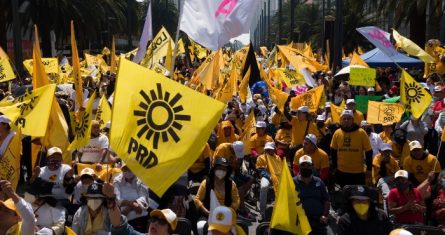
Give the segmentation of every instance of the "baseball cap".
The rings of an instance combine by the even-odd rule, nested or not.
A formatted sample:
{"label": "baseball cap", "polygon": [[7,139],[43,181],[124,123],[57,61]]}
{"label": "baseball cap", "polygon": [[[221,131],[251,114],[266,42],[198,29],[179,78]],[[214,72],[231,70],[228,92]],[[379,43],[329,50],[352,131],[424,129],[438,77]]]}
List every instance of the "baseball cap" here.
{"label": "baseball cap", "polygon": [[404,229],[398,228],[399,229],[395,229],[391,231],[389,235],[413,235],[412,233]]}
{"label": "baseball cap", "polygon": [[308,106],[300,106],[297,110],[297,111],[304,112],[308,113],[309,111],[309,110]]}
{"label": "baseball cap", "polygon": [[369,92],[375,92],[375,89],[372,87],[370,87],[366,90]]}
{"label": "baseball cap", "polygon": [[325,104],[325,108],[329,108],[331,104],[330,102],[326,102]]}
{"label": "baseball cap", "polygon": [[85,175],[93,176],[95,175],[95,171],[91,168],[87,167],[83,169],[80,173],[80,175],[81,177]]}
{"label": "baseball cap", "polygon": [[362,127],[368,125],[367,121],[365,120],[361,121],[360,127],[361,126]]}
{"label": "baseball cap", "polygon": [[102,184],[100,184],[95,182],[88,186],[87,191],[85,195],[86,197],[97,198],[103,198],[105,197],[102,192]]}
{"label": "baseball cap", "polygon": [[256,125],[255,126],[255,127],[260,128],[266,128],[267,126],[266,122],[262,121],[257,121]]}
{"label": "baseball cap", "polygon": [[49,157],[57,153],[62,155],[62,150],[60,148],[56,147],[53,147],[49,148],[47,152],[47,156]]}
{"label": "baseball cap", "polygon": [[4,201],[0,200],[0,205],[1,205],[12,211],[14,211],[17,215],[17,209],[13,200],[11,198],[9,199],[8,199]]}
{"label": "baseball cap", "polygon": [[305,139],[309,140],[312,144],[317,145],[318,139],[317,141],[317,137],[313,134],[307,134],[305,137]]}
{"label": "baseball cap", "polygon": [[346,102],[346,104],[354,103],[355,105],[355,100],[353,99],[347,99]]}
{"label": "baseball cap", "polygon": [[241,141],[236,141],[232,143],[232,147],[234,151],[237,158],[243,158],[244,156],[244,143]]}
{"label": "baseball cap", "polygon": [[162,210],[156,209],[150,212],[150,214],[151,217],[158,217],[166,220],[167,222],[170,226],[172,230],[175,230],[177,225],[177,217],[175,213],[170,209],[164,209]]}
{"label": "baseball cap", "polygon": [[266,142],[265,145],[264,149],[267,150],[265,149],[274,150],[275,148],[275,143],[273,142]]}
{"label": "baseball cap", "polygon": [[353,117],[353,113],[352,110],[346,110],[348,109],[344,110],[343,110],[341,114],[341,117],[346,116],[348,116]]}
{"label": "baseball cap", "polygon": [[418,148],[422,149],[423,148],[419,141],[415,140],[413,142],[412,140],[409,144],[409,148],[411,152],[412,151],[415,149],[419,149]]}
{"label": "baseball cap", "polygon": [[211,231],[215,230],[224,233],[226,233],[230,231],[235,220],[235,215],[234,211],[230,208],[225,206],[217,206],[212,212],[209,219],[209,225],[208,230]]}
{"label": "baseball cap", "polygon": [[8,117],[4,115],[0,115],[0,123],[2,123],[9,124],[11,121]]}
{"label": "baseball cap", "polygon": [[308,163],[312,164],[312,159],[311,157],[307,155],[304,155],[300,157],[299,160],[299,165],[301,165],[303,163]]}
{"label": "baseball cap", "polygon": [[214,166],[220,165],[218,166],[227,166],[225,167],[229,166],[229,162],[228,159],[224,158],[225,157],[216,156],[215,160],[214,161]]}
{"label": "baseball cap", "polygon": [[395,179],[399,177],[402,177],[408,179],[408,172],[405,170],[400,170],[396,172],[394,176]]}
{"label": "baseball cap", "polygon": [[111,121],[108,121],[105,126],[105,128],[106,128],[110,129],[111,125]]}
{"label": "baseball cap", "polygon": [[388,150],[392,151],[392,147],[391,144],[387,143],[382,143],[384,144],[381,144],[379,149],[381,150],[379,151],[388,151]]}
{"label": "baseball cap", "polygon": [[317,115],[316,121],[325,121],[325,116],[323,115]]}
{"label": "baseball cap", "polygon": [[347,185],[346,187],[345,185],[345,190],[349,191],[349,197],[347,197],[351,199],[366,200],[371,198],[371,196],[369,190],[366,186],[360,185]]}

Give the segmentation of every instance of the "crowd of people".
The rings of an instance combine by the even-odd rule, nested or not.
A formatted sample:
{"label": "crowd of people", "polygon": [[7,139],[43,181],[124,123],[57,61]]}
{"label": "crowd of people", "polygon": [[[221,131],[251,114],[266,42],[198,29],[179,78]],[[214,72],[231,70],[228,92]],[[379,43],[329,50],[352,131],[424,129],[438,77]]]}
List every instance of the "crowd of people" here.
{"label": "crowd of people", "polygon": [[[267,222],[271,220],[271,210],[281,177],[284,158],[288,161],[294,180],[295,186],[312,230],[311,234],[389,234],[393,229],[407,225],[435,226],[445,229],[445,171],[440,170],[445,166],[445,85],[439,76],[428,77],[423,85],[424,89],[434,97],[421,118],[415,118],[408,113],[395,123],[370,124],[365,120],[374,113],[364,114],[356,108],[355,95],[380,95],[382,99],[396,97],[400,94],[400,71],[393,69],[378,69],[377,81],[380,88],[350,86],[347,81],[336,79],[331,71],[312,73],[317,85],[324,85],[326,100],[316,112],[311,112],[308,106],[291,107],[291,100],[299,92],[281,83],[281,90],[290,94],[282,112],[264,88],[253,89],[251,97],[244,104],[237,95],[230,100],[224,113],[197,159],[178,181],[163,195],[156,195],[113,151],[109,143],[110,123],[103,125],[97,121],[92,120],[90,138],[87,145],[71,153],[72,163],[63,163],[64,150],[58,147],[43,148],[35,167],[31,162],[31,145],[39,142],[39,138],[23,137],[22,142],[22,158],[21,177],[17,189],[9,179],[0,179],[0,234],[63,234],[72,231],[77,234],[178,234],[247,234],[241,225],[252,221]],[[100,75],[98,81],[88,76],[84,78],[84,101],[85,105],[93,92],[99,93],[92,109],[96,109],[102,94],[112,103],[116,74],[107,72]],[[176,64],[175,80],[191,87],[193,73],[202,61],[196,61],[189,67],[181,55]],[[56,93],[57,100],[71,129],[70,112],[75,111],[75,91],[67,89]],[[4,143],[10,142],[11,121],[6,115],[0,115],[0,152],[4,153]],[[333,120],[330,105],[345,105],[338,122]],[[254,115],[255,125],[250,136],[245,135],[249,113]],[[14,93],[3,90],[0,98],[11,99],[18,98]],[[272,69],[264,63],[266,75]],[[411,70],[413,76],[421,74],[416,70]],[[19,89],[18,84],[14,84],[13,89]],[[272,78],[277,84],[280,79]]]}

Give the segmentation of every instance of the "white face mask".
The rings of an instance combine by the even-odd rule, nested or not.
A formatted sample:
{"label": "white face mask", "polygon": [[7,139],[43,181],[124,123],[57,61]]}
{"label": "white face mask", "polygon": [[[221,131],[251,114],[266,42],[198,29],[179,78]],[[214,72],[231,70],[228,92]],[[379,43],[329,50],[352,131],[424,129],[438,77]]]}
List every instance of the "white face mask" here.
{"label": "white face mask", "polygon": [[215,170],[215,176],[219,179],[221,180],[222,179],[226,176],[227,172],[224,170]]}
{"label": "white face mask", "polygon": [[94,211],[98,209],[102,204],[102,199],[88,199],[87,204],[87,205],[90,209]]}

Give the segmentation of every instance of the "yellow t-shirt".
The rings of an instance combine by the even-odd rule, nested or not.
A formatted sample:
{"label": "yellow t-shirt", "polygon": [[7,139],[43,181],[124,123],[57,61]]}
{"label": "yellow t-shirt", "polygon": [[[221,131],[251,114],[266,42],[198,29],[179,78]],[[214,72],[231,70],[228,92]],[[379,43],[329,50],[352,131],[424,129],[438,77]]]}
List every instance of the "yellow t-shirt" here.
{"label": "yellow t-shirt", "polygon": [[271,155],[262,154],[257,158],[256,167],[258,169],[264,168],[270,174],[272,183],[273,183],[274,189],[276,192],[278,188],[279,179],[281,175],[282,170],[282,166],[283,166],[281,157],[275,154],[273,156]]}
{"label": "yellow t-shirt", "polygon": [[334,134],[331,143],[331,147],[337,151],[337,166],[339,171],[346,173],[363,173],[365,161],[364,160],[364,152],[372,150],[371,146],[370,141],[366,133],[363,129],[360,128],[356,130],[351,132],[345,132],[339,128]]}
{"label": "yellow t-shirt", "polygon": [[[239,140],[239,136],[236,134],[233,126],[231,122],[226,120],[221,123],[220,124],[218,129],[217,138],[217,145],[221,144],[222,143],[232,143],[238,140]],[[230,128],[230,134],[229,136],[225,136],[224,133],[224,128]]]}
{"label": "yellow t-shirt", "polygon": [[382,131],[383,132],[379,133],[380,138],[382,139],[383,143],[390,143],[392,142],[391,137],[386,134],[386,132]]}
{"label": "yellow t-shirt", "polygon": [[313,153],[309,154],[304,152],[303,147],[296,152],[294,156],[293,165],[299,165],[299,158],[304,155],[307,155],[311,157],[314,168],[316,171],[320,172],[321,169],[330,167],[329,166],[329,160],[328,156],[326,152],[319,148],[316,149]]}
{"label": "yellow t-shirt", "polygon": [[208,143],[207,142],[202,152],[198,158],[189,169],[192,173],[197,173],[201,171],[205,168],[205,163],[206,159],[211,157],[211,151],[210,147]]}
{"label": "yellow t-shirt", "polygon": [[261,137],[256,134],[254,134],[249,140],[250,145],[249,143],[250,148],[254,148],[257,152],[258,154],[262,154],[264,151],[264,147],[266,142],[273,142],[273,138],[270,136],[266,134]]}
{"label": "yellow t-shirt", "polygon": [[307,129],[307,134],[314,134],[319,140],[320,135],[315,124],[316,123],[311,122],[309,123],[309,127],[307,128],[308,122],[309,121],[299,121],[297,117],[293,117],[291,121],[292,129],[292,141],[291,145],[293,146],[297,145],[301,145],[303,142],[305,135],[306,127]]}
{"label": "yellow t-shirt", "polygon": [[[373,183],[376,184],[381,177],[380,172],[382,158],[383,158],[380,153],[376,155],[373,160],[372,175]],[[400,168],[398,164],[398,163],[394,157],[390,156],[390,159],[388,163],[386,163],[386,175],[389,176],[393,176]]]}
{"label": "yellow t-shirt", "polygon": [[394,142],[390,142],[393,151],[392,152],[393,157],[398,161],[400,166],[403,168],[404,159],[410,156],[409,144],[408,140],[403,146],[404,147],[401,147],[397,144]]}
{"label": "yellow t-shirt", "polygon": [[[197,208],[201,208],[205,206],[204,205],[203,201],[205,200],[206,192],[206,180],[203,180],[201,183],[194,201]],[[238,208],[240,204],[240,199],[237,187],[235,183],[236,182],[230,181],[232,182],[231,193],[232,201],[231,208],[235,210],[235,212]],[[214,189],[215,195],[220,205],[224,205],[225,193],[226,192],[222,192],[215,190]],[[205,208],[209,210],[211,209],[209,208]]]}
{"label": "yellow t-shirt", "polygon": [[231,143],[225,143],[221,144],[216,148],[212,158],[212,166],[216,157],[223,157],[227,159],[231,165],[233,169],[236,169],[236,165],[237,159],[233,149]]}
{"label": "yellow t-shirt", "polygon": [[285,129],[281,128],[283,129],[278,129],[278,130],[275,136],[275,140],[276,140],[290,144],[292,140],[292,130],[290,129]]}
{"label": "yellow t-shirt", "polygon": [[418,182],[423,182],[426,178],[427,180],[428,176],[429,172],[433,171],[438,174],[441,170],[441,166],[436,157],[430,154],[424,159],[422,160],[417,160],[411,157],[407,157],[404,159],[403,166],[405,170],[409,173],[414,175]]}
{"label": "yellow t-shirt", "polygon": [[354,119],[354,123],[360,126],[362,121],[364,120],[364,116],[363,113],[357,110],[355,110],[353,114],[354,114],[353,117]]}

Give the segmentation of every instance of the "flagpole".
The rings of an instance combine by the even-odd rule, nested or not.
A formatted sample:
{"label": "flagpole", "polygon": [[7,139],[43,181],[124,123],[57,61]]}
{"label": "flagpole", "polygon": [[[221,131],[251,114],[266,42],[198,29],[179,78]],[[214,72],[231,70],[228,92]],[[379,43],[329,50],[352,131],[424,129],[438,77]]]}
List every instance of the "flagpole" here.
{"label": "flagpole", "polygon": [[179,2],[179,7],[178,5],[179,11],[179,15],[178,22],[175,39],[175,47],[173,53],[172,61],[172,65],[169,76],[171,78],[173,78],[174,70],[176,62],[176,55],[178,51],[178,45],[180,26],[181,21],[182,17],[182,13],[183,3]]}

